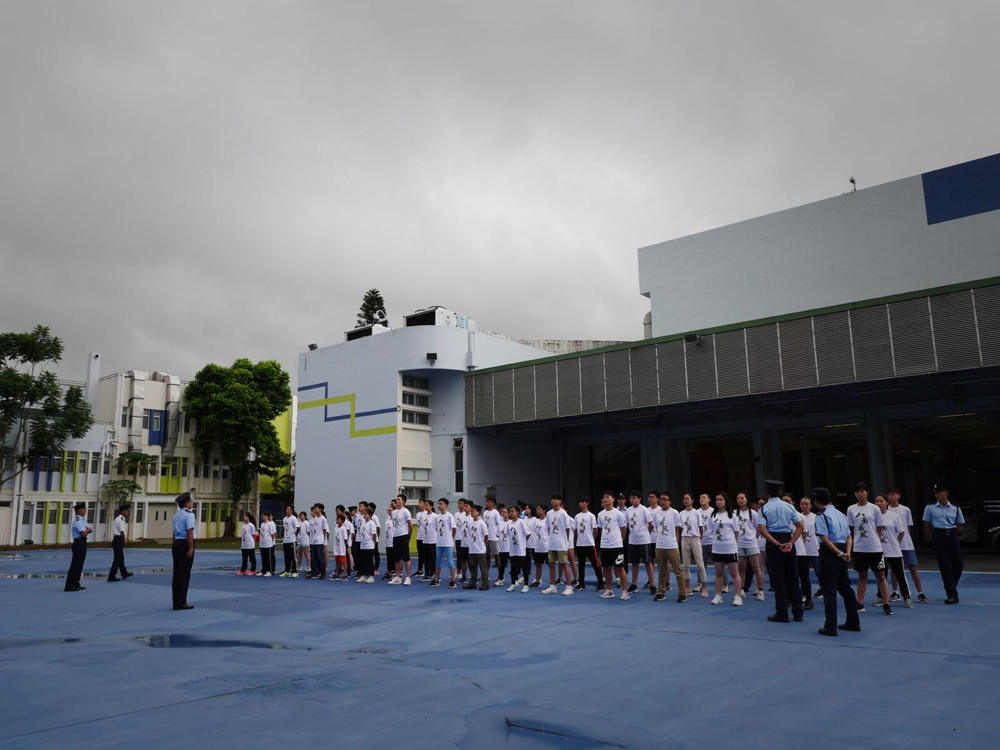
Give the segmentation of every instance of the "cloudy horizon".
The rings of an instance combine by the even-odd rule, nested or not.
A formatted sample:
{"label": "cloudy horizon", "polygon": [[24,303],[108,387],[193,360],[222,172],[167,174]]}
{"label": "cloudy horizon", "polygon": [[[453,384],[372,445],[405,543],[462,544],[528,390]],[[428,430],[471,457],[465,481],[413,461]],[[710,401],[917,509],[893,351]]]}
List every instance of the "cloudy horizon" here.
{"label": "cloudy horizon", "polygon": [[[861,189],[1000,151],[996,136],[1000,100],[991,95],[1000,60],[994,41],[1000,6],[992,2],[848,2],[824,8],[800,3],[404,2],[41,2],[0,3],[0,269],[0,329],[20,331],[47,324],[67,345],[60,375],[82,380],[88,351],[102,352],[104,372],[159,369],[188,379],[207,362],[276,358],[295,378],[296,356],[309,343],[334,344],[353,326],[365,290],[380,288],[393,324],[411,311],[439,303],[514,338],[638,339],[649,302],[639,294],[636,248],[844,193],[854,175]],[[695,304],[739,305],[722,290],[679,290]]]}

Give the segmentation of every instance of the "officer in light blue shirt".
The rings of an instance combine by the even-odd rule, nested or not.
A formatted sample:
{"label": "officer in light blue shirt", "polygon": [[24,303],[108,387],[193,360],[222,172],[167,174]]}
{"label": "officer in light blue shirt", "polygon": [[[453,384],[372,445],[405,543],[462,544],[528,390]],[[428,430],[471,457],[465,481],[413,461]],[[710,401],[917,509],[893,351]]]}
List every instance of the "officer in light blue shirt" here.
{"label": "officer in light blue shirt", "polygon": [[80,585],[85,560],[87,552],[87,539],[92,530],[88,523],[86,516],[86,503],[80,501],[74,505],[74,518],[71,526],[72,546],[72,560],[67,576],[64,591],[73,592],[83,590],[87,588]]}
{"label": "officer in light blue shirt", "polygon": [[775,595],[775,613],[767,618],[772,622],[788,622],[788,608],[790,604],[795,622],[803,621],[803,607],[798,580],[797,562],[794,543],[802,534],[803,524],[801,517],[792,505],[780,499],[783,482],[778,480],[765,480],[769,499],[758,511],[758,530],[767,542],[765,550],[767,565]]}
{"label": "officer in light blue shirt", "polygon": [[940,572],[947,597],[945,603],[950,605],[959,603],[957,585],[963,571],[964,565],[959,540],[959,529],[965,520],[960,508],[950,503],[948,488],[942,482],[934,486],[935,503],[928,505],[925,509],[923,516],[925,531],[931,536],[933,548],[938,561]]}
{"label": "officer in light blue shirt", "polygon": [[173,570],[172,590],[174,610],[184,610],[193,609],[193,605],[187,604],[187,595],[193,562],[196,530],[196,519],[192,510],[193,499],[189,493],[184,493],[175,498],[179,507],[173,518],[173,544],[172,548]]}
{"label": "officer in light blue shirt", "polygon": [[[820,542],[818,574],[824,602],[825,624],[818,632],[822,635],[837,637],[839,630],[860,631],[860,623],[857,598],[851,586],[848,571],[853,541],[846,516],[831,504],[827,487],[817,487],[812,490],[811,496],[817,515],[815,533]],[[847,616],[846,622],[838,626],[837,619],[837,593],[844,599]]]}

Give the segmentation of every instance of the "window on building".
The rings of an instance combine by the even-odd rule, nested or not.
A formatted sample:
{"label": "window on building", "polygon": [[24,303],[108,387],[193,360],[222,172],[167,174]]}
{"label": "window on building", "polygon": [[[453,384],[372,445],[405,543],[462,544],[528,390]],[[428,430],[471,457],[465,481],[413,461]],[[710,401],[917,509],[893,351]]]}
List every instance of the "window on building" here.
{"label": "window on building", "polygon": [[430,481],[430,469],[412,468],[403,468],[401,471],[401,477],[403,481]]}
{"label": "window on building", "polygon": [[62,472],[63,468],[63,461],[61,456],[54,456],[52,462],[52,472],[57,473]]}
{"label": "window on building", "polygon": [[154,458],[150,463],[150,467],[148,471],[148,476],[156,476],[158,472],[158,460]]}
{"label": "window on building", "polygon": [[136,523],[143,523],[144,519],[145,504],[137,504],[135,511],[135,519]]}
{"label": "window on building", "polygon": [[404,374],[402,377],[402,386],[424,390],[429,390],[429,381],[428,379],[416,376]]}
{"label": "window on building", "polygon": [[151,410],[152,425],[151,429],[155,431],[159,431],[161,426],[161,415],[159,410]]}
{"label": "window on building", "polygon": [[149,429],[150,410],[146,409],[143,413],[142,424],[143,429]]}
{"label": "window on building", "polygon": [[210,521],[214,523],[217,521],[218,515],[218,506],[215,502],[210,505]]}
{"label": "window on building", "polygon": [[415,406],[425,408],[429,408],[429,397],[425,395],[408,392],[403,392],[402,397],[404,406],[405,405]]}
{"label": "window on building", "polygon": [[426,500],[429,496],[429,488],[425,487],[405,487],[403,493],[408,501],[416,501],[422,499]]}
{"label": "window on building", "polygon": [[464,493],[464,441],[460,438],[453,441],[454,464],[455,484],[455,492],[460,493]]}
{"label": "window on building", "polygon": [[47,473],[49,470],[49,457],[43,456],[38,458],[37,463],[37,472],[42,473]]}
{"label": "window on building", "polygon": [[79,469],[80,473],[86,474],[88,472],[90,453],[88,452],[79,452]]}
{"label": "window on building", "polygon": [[75,452],[72,451],[67,453],[65,464],[65,472],[72,475],[75,471],[76,463],[76,459]]}
{"label": "window on building", "polygon": [[160,472],[161,477],[169,477],[170,473],[170,467],[168,463],[164,463],[161,467],[161,474]]}
{"label": "window on building", "polygon": [[188,474],[188,459],[180,459],[180,467],[181,477],[187,478]]}
{"label": "window on building", "polygon": [[223,466],[222,469],[221,474],[221,478],[225,480],[229,478],[229,467],[227,466]]}
{"label": "window on building", "polygon": [[207,503],[200,503],[200,522],[206,522],[207,518]]}
{"label": "window on building", "polygon": [[100,465],[100,454],[95,452],[91,454],[91,458],[90,473],[95,474],[99,473]]}
{"label": "window on building", "polygon": [[121,427],[125,428],[129,427],[129,407],[121,407]]}
{"label": "window on building", "polygon": [[22,521],[22,525],[29,525],[31,521],[31,508],[26,506],[23,510]]}
{"label": "window on building", "polygon": [[185,434],[192,432],[192,424],[193,420],[189,415],[185,413],[183,418],[184,430]]}
{"label": "window on building", "polygon": [[52,504],[49,510],[49,514],[48,523],[51,525],[56,523],[59,508],[59,504]]}
{"label": "window on building", "polygon": [[40,504],[37,504],[35,510],[35,524],[40,525],[44,523],[44,505]]}
{"label": "window on building", "polygon": [[200,477],[201,473],[200,472],[200,462],[195,462],[194,465],[193,473],[193,477],[196,478]]}
{"label": "window on building", "polygon": [[60,504],[62,509],[62,513],[61,524],[68,524],[70,521],[70,507],[68,503],[64,504]]}
{"label": "window on building", "polygon": [[[110,476],[111,472],[111,463],[110,459],[105,459],[103,466],[103,475]],[[119,474],[121,474],[121,470],[119,470]]]}
{"label": "window on building", "polygon": [[100,509],[99,516],[99,523],[104,524],[107,522],[107,506],[104,504],[102,504]]}
{"label": "window on building", "polygon": [[220,475],[220,459],[213,459],[212,468],[212,479],[218,479]]}
{"label": "window on building", "polygon": [[429,415],[426,413],[416,412],[404,410],[402,414],[404,424],[429,425]]}
{"label": "window on building", "polygon": [[202,478],[209,478],[210,474],[210,467],[207,461],[203,464],[202,471]]}
{"label": "window on building", "polygon": [[96,505],[89,505],[87,509],[87,522],[93,524],[95,519]]}

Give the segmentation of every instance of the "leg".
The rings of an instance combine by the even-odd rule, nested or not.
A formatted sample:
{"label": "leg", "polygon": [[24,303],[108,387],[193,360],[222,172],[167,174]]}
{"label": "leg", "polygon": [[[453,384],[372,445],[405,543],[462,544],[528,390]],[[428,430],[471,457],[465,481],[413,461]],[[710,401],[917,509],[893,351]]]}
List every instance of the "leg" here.
{"label": "leg", "polygon": [[682,599],[686,598],[687,593],[687,583],[689,583],[689,575],[687,575],[687,568],[681,563],[680,550],[676,549],[666,549],[669,564],[672,565],[678,589],[678,599]]}
{"label": "leg", "polygon": [[964,562],[957,533],[950,535],[951,543],[949,549],[949,554],[953,577],[953,582],[954,594],[957,598],[957,586],[964,570]]}
{"label": "leg", "polygon": [[809,559],[803,556],[797,558],[797,571],[799,579],[800,590],[806,598],[807,603],[812,601],[812,592],[811,583],[809,577]]}
{"label": "leg", "polygon": [[746,580],[746,571],[748,559],[747,557],[740,556],[738,559],[738,569],[741,580]]}
{"label": "leg", "polygon": [[923,594],[922,584],[918,570],[916,565],[912,565],[914,566],[909,566],[909,570],[912,581],[913,579],[914,588],[916,589],[918,596]]}
{"label": "leg", "polygon": [[867,569],[863,572],[858,570],[857,596],[857,600],[862,607],[863,605],[867,591],[867,582],[868,574]]}
{"label": "leg", "polygon": [[818,574],[820,590],[823,594],[823,602],[825,617],[824,628],[836,632],[837,628],[837,587],[840,569],[845,563],[823,546],[820,550],[820,564]]}
{"label": "leg", "polygon": [[502,581],[505,577],[506,572],[509,559],[509,553],[505,552],[499,552],[498,568],[498,574],[497,579]]}
{"label": "leg", "polygon": [[717,562],[714,565],[715,575],[714,579],[715,583],[715,594],[721,597],[722,594],[724,575],[723,571],[725,566],[723,563]]}
{"label": "leg", "polygon": [[[654,576],[654,568],[652,562],[647,562],[645,566],[647,574],[648,583],[651,588],[654,584],[655,577]],[[667,570],[667,574],[669,577],[669,570]]]}
{"label": "leg", "polygon": [[[842,562],[839,569],[837,577],[837,591],[844,600],[846,615],[846,624],[850,627],[858,627],[860,624],[858,613],[859,603],[855,596],[854,591],[851,586],[848,573],[847,564]],[[828,597],[824,592],[824,600]],[[830,598],[834,598],[831,594]]]}
{"label": "leg", "polygon": [[732,577],[733,584],[734,596],[742,596],[742,577],[740,573],[738,563],[729,563],[727,566]]}
{"label": "leg", "polygon": [[[887,580],[885,569],[881,570],[876,570],[876,577],[878,590],[884,606],[889,604],[889,596]],[[886,561],[884,557],[882,561]]]}
{"label": "leg", "polygon": [[[698,571],[699,587],[707,591],[707,577],[706,566],[703,554],[703,547],[700,542],[700,539],[694,538],[690,538],[692,551]],[[688,571],[687,579],[688,581],[688,586],[690,589],[690,576]]]}
{"label": "leg", "polygon": [[803,604],[797,574],[797,556],[794,549],[788,553],[781,553],[783,557],[783,565],[784,581],[786,598],[790,604],[794,617],[801,618],[803,614]]}
{"label": "leg", "polygon": [[776,613],[779,617],[788,618],[788,601],[786,597],[785,582],[781,558],[782,554],[780,547],[768,542],[766,549],[767,566],[769,571],[772,586],[775,593],[775,603]]}
{"label": "leg", "polygon": [[656,559],[658,570],[657,587],[656,592],[657,596],[665,596],[666,588],[668,577],[668,569],[667,550],[656,548]]}
{"label": "leg", "polygon": [[758,554],[750,557],[752,567],[756,580],[756,588],[761,591],[763,591],[764,585],[763,565],[761,559],[762,555]]}
{"label": "leg", "polygon": [[901,557],[897,558],[887,558],[893,573],[894,578],[898,583],[904,599],[910,599],[910,591],[906,581]]}

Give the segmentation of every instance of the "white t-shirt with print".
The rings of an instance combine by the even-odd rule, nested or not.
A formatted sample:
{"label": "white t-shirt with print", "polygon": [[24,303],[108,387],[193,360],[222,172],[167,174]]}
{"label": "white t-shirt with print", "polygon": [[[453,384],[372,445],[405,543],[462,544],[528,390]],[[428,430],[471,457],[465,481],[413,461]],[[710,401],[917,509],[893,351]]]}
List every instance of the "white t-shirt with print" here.
{"label": "white t-shirt with print", "polygon": [[570,518],[568,514],[565,510],[561,509],[557,511],[550,511],[547,515],[545,521],[547,537],[548,537],[548,549],[554,551],[565,551],[569,549],[571,543],[567,533],[570,529]]}
{"label": "white t-shirt with print", "polygon": [[626,521],[623,514],[618,510],[613,508],[612,510],[603,510],[598,514],[597,519],[601,534],[600,545],[602,549],[621,548],[623,547],[622,527],[626,525]]}
{"label": "white t-shirt with print", "polygon": [[308,520],[304,521],[298,520],[298,526],[297,543],[300,545],[309,545],[310,541],[310,525]]}
{"label": "white t-shirt with print", "polygon": [[526,533],[525,520],[518,518],[510,522],[510,555],[513,557],[523,557],[526,553]]}
{"label": "white t-shirt with print", "polygon": [[593,547],[595,543],[594,538],[594,530],[597,520],[592,512],[578,513],[575,518],[576,524],[576,546],[585,547]]}
{"label": "white t-shirt with print", "polygon": [[816,517],[815,513],[810,512],[809,514],[800,513],[803,525],[803,532],[795,544],[796,554],[810,557],[815,557],[819,555],[819,540],[815,533]]}
{"label": "white t-shirt with print", "polygon": [[758,512],[754,510],[743,511],[736,509],[735,515],[739,531],[737,542],[738,548],[745,549],[758,549],[757,536]]}
{"label": "white t-shirt with print", "polygon": [[657,549],[678,549],[676,529],[681,528],[683,524],[680,513],[671,507],[670,509],[659,509],[654,522],[655,543]]}
{"label": "white t-shirt with print", "polygon": [[885,524],[880,537],[882,545],[884,556],[888,558],[902,558],[901,546],[899,540],[899,534],[905,530],[901,516],[894,513],[888,512],[882,515]]}
{"label": "white t-shirt with print", "polygon": [[350,531],[349,533],[349,528],[346,524],[342,524],[335,529],[334,534],[334,556],[346,556],[346,552]]}
{"label": "white t-shirt with print", "polygon": [[720,513],[709,517],[707,531],[712,541],[712,552],[719,554],[733,554],[737,552],[737,536],[739,529],[738,521],[728,513],[724,514]]}
{"label": "white t-shirt with print", "polygon": [[293,515],[291,516],[286,516],[283,520],[283,543],[295,543],[298,529],[298,519]]}
{"label": "white t-shirt with print", "polygon": [[693,538],[700,538],[701,535],[700,530],[703,526],[703,521],[699,512],[693,509],[680,511],[680,516],[682,524],[682,537]]}
{"label": "white t-shirt with print", "polygon": [[276,525],[270,521],[266,521],[262,523],[260,531],[260,547],[263,549],[274,547],[275,543],[274,539],[276,534]]}
{"label": "white t-shirt with print", "polygon": [[460,511],[454,515],[455,523],[454,538],[456,542],[460,541],[462,539],[464,528],[464,522],[467,516],[467,515],[464,511]]}
{"label": "white t-shirt with print", "polygon": [[320,515],[311,519],[309,523],[310,545],[325,545],[327,539],[326,535],[329,530],[328,519],[324,516]]}
{"label": "white t-shirt with print", "polygon": [[468,532],[469,550],[470,554],[485,554],[486,550],[486,538],[488,534],[487,524],[480,518],[479,520],[471,519],[468,528]]}
{"label": "white t-shirt with print", "polygon": [[535,518],[532,520],[534,521],[533,533],[535,540],[535,546],[534,548],[536,553],[548,553],[550,542],[547,523],[547,519]]}
{"label": "white t-shirt with print", "polygon": [[895,507],[891,506],[888,507],[888,513],[899,516],[904,527],[904,536],[899,544],[901,551],[911,550],[915,549],[914,544],[909,529],[913,524],[913,520],[911,511],[909,507],[903,505],[899,505]]}
{"label": "white t-shirt with print", "polygon": [[424,533],[423,520],[426,515],[426,511],[421,510],[416,513],[414,517],[414,525],[417,531],[417,535],[416,537],[417,541],[424,541]]}
{"label": "white t-shirt with print", "polygon": [[512,523],[511,520],[503,521],[501,517],[501,523],[499,524],[498,537],[496,538],[497,544],[497,549],[498,553],[510,553],[510,535]]}
{"label": "white t-shirt with print", "polygon": [[392,519],[393,523],[393,537],[400,537],[406,536],[409,532],[409,525],[412,521],[412,516],[410,511],[404,507],[393,511]]}
{"label": "white t-shirt with print", "polygon": [[713,542],[709,535],[708,524],[709,519],[712,514],[712,508],[704,509],[700,508],[696,511],[700,518],[702,527],[705,531],[702,537],[702,541],[703,545],[711,545]]}
{"label": "white t-shirt with print", "polygon": [[849,506],[847,513],[848,524],[853,531],[854,542],[853,547],[854,552],[864,552],[881,553],[883,549],[877,527],[885,525],[881,512],[875,504],[869,502],[863,506],[856,504]]}
{"label": "white t-shirt with print", "polygon": [[454,546],[454,537],[456,530],[456,519],[451,513],[447,511],[436,516],[436,523],[437,535],[436,546],[441,547],[450,547]]}
{"label": "white t-shirt with print", "polygon": [[363,521],[359,528],[358,537],[360,544],[360,548],[366,550],[374,550],[377,531],[377,526],[372,519],[367,521]]}
{"label": "white t-shirt with print", "polygon": [[255,541],[254,536],[256,533],[256,527],[251,523],[246,523],[242,525],[241,534],[241,549],[255,549]]}
{"label": "white t-shirt with print", "polygon": [[629,541],[630,545],[650,544],[650,534],[648,526],[652,523],[652,514],[649,508],[642,505],[635,507],[631,507],[627,508]]}
{"label": "white t-shirt with print", "polygon": [[498,541],[500,534],[500,526],[503,522],[501,513],[495,509],[492,510],[488,509],[482,512],[481,519],[486,523],[488,536],[490,541]]}
{"label": "white t-shirt with print", "polygon": [[437,513],[426,512],[422,520],[423,536],[423,540],[425,544],[436,546],[438,538]]}

